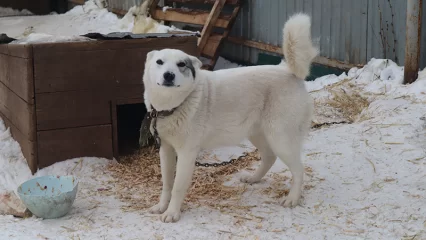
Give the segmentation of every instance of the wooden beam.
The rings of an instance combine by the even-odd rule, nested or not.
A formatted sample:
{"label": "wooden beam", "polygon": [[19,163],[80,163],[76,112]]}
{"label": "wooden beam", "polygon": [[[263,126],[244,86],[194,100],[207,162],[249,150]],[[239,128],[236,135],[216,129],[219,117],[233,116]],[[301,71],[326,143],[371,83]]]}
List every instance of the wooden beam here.
{"label": "wooden beam", "polygon": [[268,44],[267,44],[260,42],[249,40],[242,38],[229,36],[227,40],[235,44],[241,45],[253,48],[259,49],[265,51],[282,55],[283,53],[281,47]]}
{"label": "wooden beam", "polygon": [[238,14],[241,7],[241,5],[236,5],[238,6],[235,6],[233,11],[231,15],[231,19],[225,31],[224,31],[222,39],[221,38],[218,47],[218,49],[211,60],[209,64],[210,65],[209,69],[212,70],[213,70],[218,58],[220,53],[219,49],[221,46],[223,42],[223,40],[227,39],[231,31]]}
{"label": "wooden beam", "polygon": [[[237,37],[228,37],[227,40],[232,43],[249,47],[254,48],[268,52],[278,54],[282,56],[283,54],[281,47],[268,44],[264,43],[245,39]],[[359,68],[363,66],[362,64],[353,64],[340,61],[320,56],[319,56],[315,58],[313,62],[319,64],[331,67],[340,68],[338,69],[348,70],[354,67],[358,67]]]}
{"label": "wooden beam", "polygon": [[[165,12],[160,8],[156,8],[152,13],[152,18],[158,20],[170,21],[186,23],[201,25],[205,24],[210,14],[208,11],[195,10],[187,11],[180,9],[169,8]],[[216,27],[225,28],[229,25],[230,19],[230,15],[226,15],[220,14],[214,26]]]}
{"label": "wooden beam", "polygon": [[68,0],[69,3],[71,3],[79,5],[84,5],[85,1],[86,0]]}
{"label": "wooden beam", "polygon": [[[158,4],[159,0],[144,0],[147,1],[148,1],[147,6],[147,13],[150,15],[152,15],[152,13],[156,8],[156,7]],[[144,1],[142,1],[142,5],[143,3]]]}
{"label": "wooden beam", "polygon": [[[185,3],[200,4],[215,4],[215,1],[217,0],[167,0],[167,2]],[[232,5],[236,5],[239,4],[240,0],[226,0],[226,4]]]}
{"label": "wooden beam", "polygon": [[210,36],[214,26],[225,4],[225,0],[216,0],[210,13],[205,23],[205,24],[201,33],[201,37],[198,42],[198,47],[201,53],[204,48]]}
{"label": "wooden beam", "polygon": [[221,34],[212,34],[208,39],[207,43],[203,51],[200,51],[201,55],[209,58],[213,58],[215,55],[217,51],[217,49],[221,42],[223,37]]}
{"label": "wooden beam", "polygon": [[404,79],[403,83],[408,84],[412,83],[417,80],[418,76],[421,49],[422,15],[422,8],[423,0],[408,0],[407,3],[406,31],[405,51],[404,74]]}

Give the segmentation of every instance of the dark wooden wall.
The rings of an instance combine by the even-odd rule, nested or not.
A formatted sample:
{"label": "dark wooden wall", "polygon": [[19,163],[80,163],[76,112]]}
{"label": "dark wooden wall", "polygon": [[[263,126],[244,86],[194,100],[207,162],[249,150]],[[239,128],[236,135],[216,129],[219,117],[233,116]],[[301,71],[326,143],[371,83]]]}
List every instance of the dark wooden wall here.
{"label": "dark wooden wall", "polygon": [[53,11],[57,12],[58,13],[63,13],[67,11],[68,9],[68,4],[67,0],[0,0],[0,6],[3,7],[10,7],[14,9],[23,10],[21,9],[26,9],[37,15],[43,15],[48,14]]}
{"label": "dark wooden wall", "polygon": [[37,169],[37,164],[35,114],[34,93],[33,70],[32,47],[27,45],[0,45],[0,116],[4,121],[7,127],[9,127],[14,138],[20,145],[24,156],[26,158],[30,168],[33,172]]}

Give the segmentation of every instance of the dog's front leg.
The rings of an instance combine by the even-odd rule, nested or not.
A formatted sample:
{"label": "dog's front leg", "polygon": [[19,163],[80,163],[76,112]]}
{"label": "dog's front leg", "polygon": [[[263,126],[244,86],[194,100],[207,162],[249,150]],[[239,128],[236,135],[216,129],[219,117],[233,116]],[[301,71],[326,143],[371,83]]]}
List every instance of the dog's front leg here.
{"label": "dog's front leg", "polygon": [[192,148],[188,149],[177,150],[178,159],[177,164],[176,175],[173,187],[172,193],[171,200],[167,209],[165,213],[161,217],[162,222],[175,222],[180,219],[181,209],[182,204],[186,195],[188,189],[192,181],[193,172],[194,172],[196,158],[198,154],[199,150],[198,148]]}
{"label": "dog's front leg", "polygon": [[162,181],[163,185],[159,203],[150,208],[150,212],[154,214],[161,214],[165,212],[169,204],[171,197],[171,193],[173,185],[174,179],[174,172],[176,168],[176,153],[172,146],[165,142],[163,142],[160,148],[160,163],[161,167]]}

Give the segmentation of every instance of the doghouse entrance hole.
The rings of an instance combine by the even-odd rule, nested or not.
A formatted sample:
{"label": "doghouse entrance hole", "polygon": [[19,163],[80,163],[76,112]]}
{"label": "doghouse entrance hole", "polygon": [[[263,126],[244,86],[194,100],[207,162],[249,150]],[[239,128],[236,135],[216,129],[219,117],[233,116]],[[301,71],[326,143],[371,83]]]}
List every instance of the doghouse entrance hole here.
{"label": "doghouse entrance hole", "polygon": [[117,126],[118,148],[118,152],[119,156],[125,156],[133,153],[139,149],[139,132],[142,121],[147,111],[145,106],[142,102],[133,104],[117,105]]}

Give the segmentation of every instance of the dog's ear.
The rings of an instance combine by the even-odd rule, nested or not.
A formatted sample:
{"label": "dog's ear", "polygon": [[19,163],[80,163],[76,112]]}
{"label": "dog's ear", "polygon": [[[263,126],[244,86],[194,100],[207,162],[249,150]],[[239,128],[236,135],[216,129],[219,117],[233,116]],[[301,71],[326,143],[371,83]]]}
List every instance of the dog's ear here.
{"label": "dog's ear", "polygon": [[158,53],[158,50],[153,50],[147,53],[146,62],[149,62],[152,58],[157,51]]}
{"label": "dog's ear", "polygon": [[198,58],[193,56],[189,56],[190,61],[191,59],[192,64],[195,69],[200,69],[202,67],[202,63]]}

